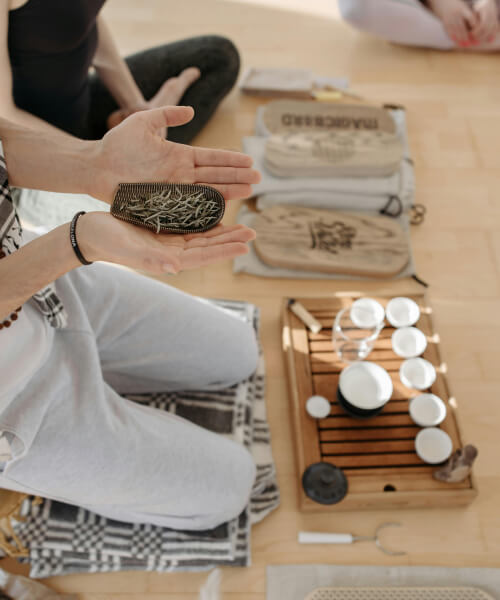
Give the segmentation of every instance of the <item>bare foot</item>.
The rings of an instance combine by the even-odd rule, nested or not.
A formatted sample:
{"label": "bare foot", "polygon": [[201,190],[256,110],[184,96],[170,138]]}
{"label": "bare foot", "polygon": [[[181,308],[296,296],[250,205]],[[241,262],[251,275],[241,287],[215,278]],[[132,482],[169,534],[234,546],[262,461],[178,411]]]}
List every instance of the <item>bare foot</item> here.
{"label": "bare foot", "polygon": [[[200,70],[196,67],[189,67],[181,72],[178,76],[167,79],[153,98],[140,106],[129,108],[124,108],[118,109],[109,115],[107,119],[107,126],[109,130],[118,125],[126,118],[137,111],[166,106],[176,106],[183,96],[185,92],[201,75]],[[166,136],[166,128],[162,135]]]}
{"label": "bare foot", "polygon": [[442,22],[445,29],[451,39],[458,45],[465,48],[474,45],[475,41],[471,36],[471,31],[476,27],[478,18],[476,14],[464,0],[427,0],[428,6]]}
{"label": "bare foot", "polygon": [[479,44],[489,44],[494,41],[499,31],[499,15],[496,0],[477,0],[473,6],[473,10],[477,18],[476,26],[472,29],[471,34],[476,42]]}
{"label": "bare foot", "polygon": [[191,67],[182,71],[178,76],[167,79],[159,90],[152,99],[148,103],[150,108],[155,108],[168,105],[177,105],[186,91],[201,75],[199,68]]}

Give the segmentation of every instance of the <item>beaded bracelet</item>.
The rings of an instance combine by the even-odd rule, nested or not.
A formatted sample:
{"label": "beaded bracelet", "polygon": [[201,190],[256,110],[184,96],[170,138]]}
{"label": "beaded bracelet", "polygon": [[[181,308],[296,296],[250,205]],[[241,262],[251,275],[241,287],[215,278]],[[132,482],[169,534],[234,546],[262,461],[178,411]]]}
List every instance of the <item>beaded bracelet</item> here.
{"label": "beaded bracelet", "polygon": [[89,265],[93,263],[85,259],[78,245],[76,234],[76,228],[77,222],[80,216],[87,213],[85,211],[81,211],[76,213],[73,218],[70,225],[70,241],[73,249],[76,255],[80,262],[84,265]]}

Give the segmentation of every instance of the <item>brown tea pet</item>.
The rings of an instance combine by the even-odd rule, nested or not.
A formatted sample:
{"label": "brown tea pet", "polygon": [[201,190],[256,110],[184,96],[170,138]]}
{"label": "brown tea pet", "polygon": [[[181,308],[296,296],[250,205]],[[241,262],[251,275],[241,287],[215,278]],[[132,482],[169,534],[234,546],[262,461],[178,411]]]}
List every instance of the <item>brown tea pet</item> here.
{"label": "brown tea pet", "polygon": [[437,480],[449,483],[456,483],[464,481],[469,475],[471,471],[472,465],[478,455],[478,451],[476,447],[472,445],[467,445],[462,449],[458,449],[450,458],[445,465],[434,471],[433,476]]}

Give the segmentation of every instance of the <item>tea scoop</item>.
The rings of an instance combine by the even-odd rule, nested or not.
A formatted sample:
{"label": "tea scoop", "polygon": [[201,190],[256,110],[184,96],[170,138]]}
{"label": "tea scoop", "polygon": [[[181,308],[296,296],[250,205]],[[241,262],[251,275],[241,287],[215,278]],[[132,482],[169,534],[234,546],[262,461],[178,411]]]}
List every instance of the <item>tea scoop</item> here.
{"label": "tea scoop", "polygon": [[356,542],[371,541],[375,542],[377,548],[387,555],[396,556],[401,556],[406,554],[406,552],[392,550],[384,546],[380,540],[380,532],[387,527],[398,527],[402,524],[393,522],[387,522],[378,526],[373,536],[358,536],[351,534],[328,533],[316,532],[308,532],[300,531],[298,535],[298,542],[304,544],[351,544]]}

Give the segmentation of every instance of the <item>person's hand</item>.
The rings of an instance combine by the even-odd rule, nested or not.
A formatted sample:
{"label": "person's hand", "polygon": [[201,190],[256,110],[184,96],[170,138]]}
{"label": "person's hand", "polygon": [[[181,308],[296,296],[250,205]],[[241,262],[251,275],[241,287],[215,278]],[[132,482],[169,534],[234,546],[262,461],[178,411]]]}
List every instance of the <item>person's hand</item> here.
{"label": "person's hand", "polygon": [[243,225],[226,226],[218,225],[208,232],[188,235],[174,234],[157,234],[151,231],[117,219],[107,212],[90,212],[79,218],[77,229],[77,237],[79,246],[85,258],[90,261],[102,260],[149,272],[154,274],[169,273],[177,273],[182,270],[198,268],[213,263],[231,259],[248,251],[247,243],[255,238],[255,232]]}
{"label": "person's hand", "polygon": [[473,6],[474,13],[477,15],[477,21],[475,26],[471,31],[471,35],[476,42],[480,44],[487,44],[493,41],[498,33],[499,29],[499,18],[496,0],[477,0]]}
{"label": "person's hand", "polygon": [[89,159],[92,163],[96,174],[91,183],[89,193],[93,196],[106,202],[111,203],[118,184],[125,182],[151,182],[198,183],[209,185],[219,190],[227,200],[249,197],[251,193],[251,185],[260,181],[260,174],[251,168],[252,160],[249,156],[236,152],[196,147],[170,142],[157,134],[158,130],[168,126],[178,126],[190,121],[195,113],[191,107],[166,107],[135,113],[105,135],[102,140],[92,143]]}
{"label": "person's hand", "polygon": [[429,7],[442,22],[445,29],[450,38],[458,45],[465,48],[475,44],[475,40],[471,35],[471,31],[476,27],[477,21],[477,16],[470,6],[463,0],[428,0]]}
{"label": "person's hand", "polygon": [[[108,130],[118,125],[130,115],[140,111],[167,106],[175,106],[179,103],[187,89],[201,76],[200,70],[195,67],[191,67],[182,71],[177,77],[173,77],[166,80],[155,95],[150,100],[133,107],[118,109],[109,115],[107,122]],[[167,132],[162,130],[161,134],[165,137]]]}

